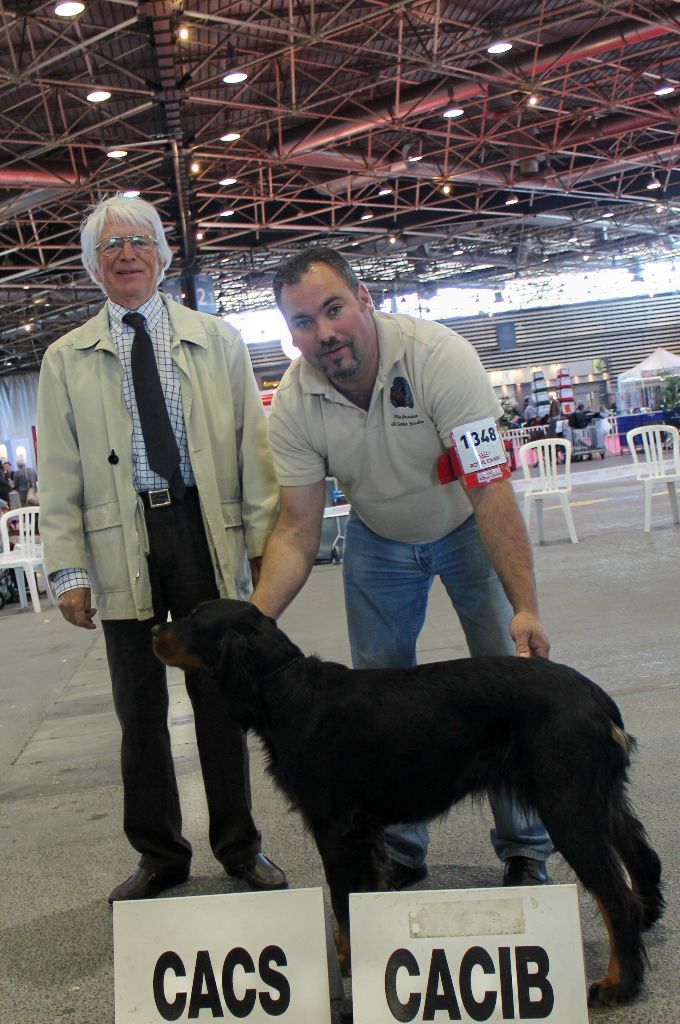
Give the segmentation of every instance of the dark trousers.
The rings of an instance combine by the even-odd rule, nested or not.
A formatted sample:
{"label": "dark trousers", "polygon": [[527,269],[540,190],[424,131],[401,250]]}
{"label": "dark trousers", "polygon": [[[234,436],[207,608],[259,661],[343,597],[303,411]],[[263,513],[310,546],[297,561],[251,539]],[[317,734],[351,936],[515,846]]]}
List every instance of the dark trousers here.
{"label": "dark trousers", "polygon": [[[154,617],[148,620],[106,620],[102,621],[112,685],[114,706],[122,729],[121,762],[124,792],[124,831],[130,843],[141,855],[140,863],[149,870],[179,869],[190,864],[191,846],[182,835],[182,819],[167,722],[169,702],[165,666],[153,655],[151,631],[154,624],[187,615],[199,602],[219,596],[196,493],[190,493],[184,502],[146,511],[150,547],[149,566],[151,575]],[[222,694],[202,680],[199,672],[186,672],[185,683],[193,708],[198,749],[209,813],[209,839],[214,856],[225,866],[236,865],[260,848],[260,836],[252,820],[247,749],[244,733],[229,717],[228,706]]]}

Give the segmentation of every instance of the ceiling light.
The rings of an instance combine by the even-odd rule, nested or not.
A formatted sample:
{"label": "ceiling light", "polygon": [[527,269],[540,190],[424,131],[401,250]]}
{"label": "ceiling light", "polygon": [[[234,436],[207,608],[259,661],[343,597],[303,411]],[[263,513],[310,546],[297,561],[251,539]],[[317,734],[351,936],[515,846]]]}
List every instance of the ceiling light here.
{"label": "ceiling light", "polygon": [[514,193],[510,193],[505,201],[505,205],[508,206],[518,204],[519,200],[518,196]]}
{"label": "ceiling light", "polygon": [[25,323],[24,328],[26,332],[30,332],[32,328],[32,325],[30,324],[26,324]]}
{"label": "ceiling light", "polygon": [[121,159],[127,156],[127,151],[123,149],[112,149],[106,153],[108,158],[115,159]]}
{"label": "ceiling light", "polygon": [[235,70],[229,72],[223,76],[223,82],[226,84],[239,84],[247,80],[248,76],[246,72]]}
{"label": "ceiling light", "polygon": [[423,158],[422,154],[415,154],[407,157],[407,162],[412,163],[421,161]]}
{"label": "ceiling light", "polygon": [[130,199],[137,198],[140,194],[140,190],[127,190],[122,193],[123,197]]}
{"label": "ceiling light", "polygon": [[646,186],[647,190],[654,190],[662,187],[660,182],[653,172]]}
{"label": "ceiling light", "polygon": [[448,184],[444,184],[446,185],[443,185],[441,190],[444,195],[448,195],[450,194],[452,190],[452,186]]}
{"label": "ceiling light", "polygon": [[369,220],[373,218],[373,214],[371,211],[367,210],[361,214],[361,216],[360,220],[365,221]]}
{"label": "ceiling light", "polygon": [[240,133],[233,131],[221,136],[220,141],[226,142],[230,142],[235,141],[241,138]]}
{"label": "ceiling light", "polygon": [[668,83],[663,83],[654,90],[654,95],[659,96],[664,96],[672,94],[675,90],[675,88],[672,84]]}
{"label": "ceiling light", "polygon": [[532,94],[528,97],[527,101],[528,105],[533,106],[535,106],[538,102],[538,96],[534,94]]}
{"label": "ceiling light", "polygon": [[60,3],[55,7],[54,12],[57,16],[67,18],[75,17],[83,12],[85,8],[84,3],[73,0],[66,0],[66,2]]}
{"label": "ceiling light", "polygon": [[190,172],[194,174],[198,174],[200,171],[200,164],[197,162],[192,162],[190,165]]}
{"label": "ceiling light", "polygon": [[87,95],[87,101],[94,103],[98,103],[103,102],[111,98],[111,93],[105,90],[95,90]]}
{"label": "ceiling light", "polygon": [[232,209],[225,209],[220,212],[219,216],[224,217],[230,217],[234,215],[235,211]]}
{"label": "ceiling light", "polygon": [[226,177],[221,179],[219,183],[222,186],[230,186],[237,183],[237,179],[232,177]]}
{"label": "ceiling light", "polygon": [[386,187],[381,188],[378,192],[378,196],[383,197],[392,194],[393,190],[391,187]]}
{"label": "ceiling light", "polygon": [[196,240],[200,241],[204,238],[204,234],[202,231],[198,231],[195,235]]}
{"label": "ceiling light", "polygon": [[511,50],[513,45],[511,41],[503,38],[498,38],[493,40],[491,44],[487,48],[487,53],[496,55],[498,54],[502,54]]}
{"label": "ceiling light", "polygon": [[189,39],[189,29],[185,26],[181,26],[178,31],[178,38],[184,41]]}
{"label": "ceiling light", "polygon": [[390,244],[396,244],[397,240],[397,236],[394,234],[389,235],[389,240]]}
{"label": "ceiling light", "polygon": [[443,112],[442,117],[452,119],[462,116],[465,112],[463,108],[457,106],[453,106],[448,108]]}
{"label": "ceiling light", "polygon": [[610,210],[606,210],[601,213],[601,217],[604,218],[611,218],[614,216],[614,212]]}

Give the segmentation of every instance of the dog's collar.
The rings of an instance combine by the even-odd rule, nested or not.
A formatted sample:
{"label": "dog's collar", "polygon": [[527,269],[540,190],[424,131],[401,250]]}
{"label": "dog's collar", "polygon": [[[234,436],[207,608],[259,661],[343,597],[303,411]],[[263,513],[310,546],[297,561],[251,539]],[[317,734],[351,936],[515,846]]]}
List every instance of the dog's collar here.
{"label": "dog's collar", "polygon": [[262,683],[277,675],[289,667],[296,662],[305,659],[305,655],[299,652],[297,655],[277,667],[270,672],[263,676],[258,676],[259,683]]}

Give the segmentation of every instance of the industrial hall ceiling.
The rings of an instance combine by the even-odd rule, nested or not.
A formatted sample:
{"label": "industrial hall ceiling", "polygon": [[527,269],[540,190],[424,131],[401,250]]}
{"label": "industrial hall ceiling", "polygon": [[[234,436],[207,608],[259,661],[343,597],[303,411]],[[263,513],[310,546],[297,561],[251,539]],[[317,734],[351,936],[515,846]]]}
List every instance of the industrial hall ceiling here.
{"label": "industrial hall ceiling", "polygon": [[309,243],[324,242],[344,251],[376,295],[416,291],[426,296],[441,283],[499,287],[509,278],[578,269],[635,265],[671,254],[680,242],[680,3],[618,0],[547,0],[543,2],[415,0],[278,0],[227,2],[223,0],[83,0],[80,13],[38,0],[0,0],[0,374],[36,368],[47,344],[97,310],[103,298],[80,264],[79,227],[88,206],[105,195],[133,189],[160,208],[175,255],[172,273],[210,275],[222,314],[270,305],[272,270],[282,257]]}

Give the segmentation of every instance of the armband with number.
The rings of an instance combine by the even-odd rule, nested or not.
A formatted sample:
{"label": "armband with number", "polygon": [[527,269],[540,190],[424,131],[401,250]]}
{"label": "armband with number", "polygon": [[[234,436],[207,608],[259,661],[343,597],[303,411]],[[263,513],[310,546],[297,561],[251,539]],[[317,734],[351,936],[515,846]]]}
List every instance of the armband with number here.
{"label": "armband with number", "polygon": [[466,487],[478,487],[500,480],[510,478],[511,473],[504,446],[494,419],[490,417],[456,427],[451,433],[452,447],[438,460],[437,470],[440,483],[444,484],[460,479]]}

